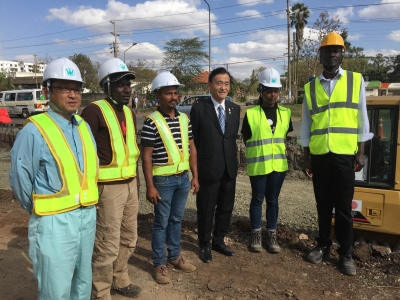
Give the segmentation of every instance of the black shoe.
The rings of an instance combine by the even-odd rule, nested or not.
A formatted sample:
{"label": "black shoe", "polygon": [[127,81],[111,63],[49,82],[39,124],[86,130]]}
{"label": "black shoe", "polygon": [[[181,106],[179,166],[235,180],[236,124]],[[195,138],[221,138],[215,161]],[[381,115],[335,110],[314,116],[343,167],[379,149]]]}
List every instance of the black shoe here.
{"label": "black shoe", "polygon": [[212,257],[211,250],[209,247],[202,247],[200,253],[200,258],[203,263],[208,263],[212,261]]}
{"label": "black shoe", "polygon": [[213,242],[212,247],[212,249],[222,254],[227,256],[231,256],[235,255],[235,252],[223,243],[221,244],[214,244]]}
{"label": "black shoe", "polygon": [[323,259],[328,259],[330,255],[330,246],[325,246],[327,245],[321,246],[319,245],[316,247],[307,255],[306,260],[311,263],[316,264],[317,264],[321,263]]}
{"label": "black shoe", "polygon": [[111,288],[111,290],[119,294],[128,298],[135,298],[139,295],[142,290],[141,288],[136,285],[131,284],[123,288]]}
{"label": "black shoe", "polygon": [[339,270],[342,274],[351,276],[355,276],[356,274],[356,268],[353,260],[350,254],[346,255],[340,255],[339,266]]}

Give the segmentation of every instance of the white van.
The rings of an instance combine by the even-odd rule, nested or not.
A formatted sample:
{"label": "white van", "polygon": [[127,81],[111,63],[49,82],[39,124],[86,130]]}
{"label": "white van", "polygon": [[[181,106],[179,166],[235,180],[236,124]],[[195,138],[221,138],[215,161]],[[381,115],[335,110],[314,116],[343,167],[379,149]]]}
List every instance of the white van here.
{"label": "white van", "polygon": [[20,90],[0,91],[0,108],[7,108],[9,115],[18,115],[24,118],[27,118],[31,115],[47,111],[49,106],[47,101],[42,94],[41,89],[29,89],[27,90]]}

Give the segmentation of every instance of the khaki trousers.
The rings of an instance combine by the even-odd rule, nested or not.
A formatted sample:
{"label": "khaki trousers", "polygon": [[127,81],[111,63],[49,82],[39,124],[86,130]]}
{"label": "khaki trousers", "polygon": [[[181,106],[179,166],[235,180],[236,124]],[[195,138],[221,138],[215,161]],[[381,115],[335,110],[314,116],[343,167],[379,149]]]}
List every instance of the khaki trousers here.
{"label": "khaki trousers", "polygon": [[99,191],[100,195],[97,212],[97,223],[93,257],[92,261],[93,277],[92,299],[111,300],[110,291],[111,287],[122,288],[128,286],[130,283],[128,272],[128,261],[135,249],[138,237],[137,232],[138,198],[137,183],[136,177],[132,182],[128,183],[112,185],[107,185],[99,184]]}

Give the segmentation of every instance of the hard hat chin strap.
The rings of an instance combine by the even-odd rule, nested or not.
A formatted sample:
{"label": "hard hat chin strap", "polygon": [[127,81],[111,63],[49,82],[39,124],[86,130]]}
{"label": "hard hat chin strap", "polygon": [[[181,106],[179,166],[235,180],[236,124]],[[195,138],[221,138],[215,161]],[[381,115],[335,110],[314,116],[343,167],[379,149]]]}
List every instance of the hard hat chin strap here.
{"label": "hard hat chin strap", "polygon": [[104,86],[107,85],[107,98],[113,102],[111,103],[113,103],[118,106],[119,105],[121,105],[113,99],[110,92],[110,80],[109,76],[107,76],[103,84],[103,88],[104,90]]}

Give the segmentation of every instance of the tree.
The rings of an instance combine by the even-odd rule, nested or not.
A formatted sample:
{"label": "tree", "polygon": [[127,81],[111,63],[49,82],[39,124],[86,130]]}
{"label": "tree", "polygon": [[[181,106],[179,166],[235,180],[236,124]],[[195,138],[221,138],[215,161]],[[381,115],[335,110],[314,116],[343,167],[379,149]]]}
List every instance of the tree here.
{"label": "tree", "polygon": [[0,91],[8,90],[12,90],[16,87],[12,84],[12,77],[7,77],[2,73],[0,73]]}
{"label": "tree", "polygon": [[303,45],[303,41],[304,29],[308,22],[307,21],[310,15],[310,12],[307,6],[302,3],[297,3],[292,6],[290,14],[290,23],[291,27],[295,26],[296,32],[296,37],[295,41],[297,48],[295,76],[294,75],[295,89],[295,96],[296,94],[295,100],[297,97],[298,75],[299,53]]}
{"label": "tree", "polygon": [[205,42],[196,37],[188,39],[181,38],[173,39],[167,42],[165,48],[165,57],[162,64],[167,69],[171,71],[177,78],[180,83],[185,84],[185,90],[190,90],[191,87],[195,85],[192,80],[194,78],[203,72],[202,63],[206,63],[209,57],[204,50],[205,46]]}
{"label": "tree", "polygon": [[98,83],[98,79],[97,72],[99,68],[99,63],[95,62],[92,62],[92,61],[87,55],[83,54],[75,54],[72,56],[68,58],[75,63],[78,67],[81,73],[84,82],[84,87],[88,88],[89,89],[93,92],[95,92],[100,91],[100,87]]}
{"label": "tree", "polygon": [[366,70],[365,75],[368,79],[370,81],[374,81],[389,82],[389,73],[388,73],[390,69],[390,58],[386,57],[379,53],[375,57],[371,59],[372,64],[371,62],[368,66],[368,69]]}
{"label": "tree", "polygon": [[151,84],[154,78],[156,77],[157,73],[154,69],[154,62],[149,62],[146,60],[142,60],[138,59],[135,65],[131,63],[127,65],[129,70],[134,72],[136,77],[135,80],[136,83],[135,88],[136,92],[142,94],[142,93],[147,94],[147,92],[151,93],[151,89],[148,88]]}
{"label": "tree", "polygon": [[389,78],[390,82],[400,82],[400,55],[398,55],[392,59],[391,67],[392,71],[389,74]]}

